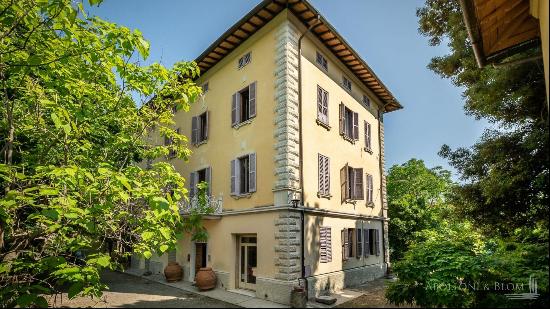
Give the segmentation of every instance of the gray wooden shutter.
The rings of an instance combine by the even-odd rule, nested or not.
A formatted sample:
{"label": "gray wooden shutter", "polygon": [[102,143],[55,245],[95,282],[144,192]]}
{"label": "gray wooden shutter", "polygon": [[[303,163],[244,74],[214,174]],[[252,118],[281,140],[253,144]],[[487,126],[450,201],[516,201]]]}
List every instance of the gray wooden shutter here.
{"label": "gray wooden shutter", "polygon": [[256,154],[254,153],[249,155],[249,192],[256,192],[256,179],[257,181],[256,172]]}
{"label": "gray wooden shutter", "polygon": [[359,258],[363,255],[363,250],[362,243],[363,245],[362,238],[362,229],[356,229],[356,258],[360,259]]}
{"label": "gray wooden shutter", "polygon": [[198,143],[198,117],[194,116],[193,118],[192,116],[192,132],[191,134],[192,144],[195,145]]}
{"label": "gray wooden shutter", "polygon": [[375,252],[376,256],[379,256],[380,254],[380,250],[379,246],[380,244],[379,231],[380,230],[376,229],[374,231],[375,248]]}
{"label": "gray wooden shutter", "polygon": [[325,120],[325,122],[328,126],[329,122],[329,117],[328,100],[328,95],[329,97],[328,91],[324,91],[323,100],[324,114]]}
{"label": "gray wooden shutter", "polygon": [[171,250],[167,252],[168,257],[168,261],[171,262],[175,262],[176,260],[176,250]]}
{"label": "gray wooden shutter", "polygon": [[256,81],[249,85],[249,118],[255,117],[256,115],[256,107],[257,87],[257,83]]}
{"label": "gray wooden shutter", "polygon": [[354,112],[353,115],[353,139],[355,140],[359,140],[359,127],[358,122],[359,120],[358,113]]}
{"label": "gray wooden shutter", "polygon": [[364,249],[364,257],[368,257],[370,252],[369,234],[369,229],[364,229],[363,231]]}
{"label": "gray wooden shutter", "polygon": [[230,187],[231,195],[236,195],[240,192],[238,192],[239,188],[239,176],[238,178],[239,170],[239,160],[237,159],[233,159],[235,160],[231,160],[231,181],[230,179],[231,184]]}
{"label": "gray wooden shutter", "polygon": [[234,126],[239,123],[238,118],[239,118],[238,111],[238,99],[239,95],[238,93],[234,93],[232,97],[232,105],[231,112],[232,126]]}
{"label": "gray wooden shutter", "polygon": [[205,171],[205,182],[209,183],[208,184],[208,190],[207,192],[208,196],[211,196],[212,188],[212,176],[211,167],[207,167]]}
{"label": "gray wooden shutter", "polygon": [[194,197],[196,193],[196,184],[197,186],[196,179],[196,172],[191,172],[190,174],[189,181],[190,185],[189,190],[189,197]]}
{"label": "gray wooden shutter", "polygon": [[347,164],[340,170],[341,190],[341,201],[343,202],[349,198],[348,181],[348,166]]}
{"label": "gray wooden shutter", "polygon": [[327,263],[332,261],[331,237],[331,228],[329,227],[320,227],[320,262],[323,263]]}
{"label": "gray wooden shutter", "polygon": [[323,155],[319,154],[318,155],[318,190],[320,194],[324,194],[325,190],[324,183],[324,173],[323,164],[324,158],[323,160]]}
{"label": "gray wooden shutter", "polygon": [[322,89],[318,84],[317,91],[317,119],[324,122],[323,118],[323,101],[322,103],[323,97],[322,93]]}
{"label": "gray wooden shutter", "polygon": [[365,144],[365,148],[370,151],[371,149],[371,135],[370,130],[371,132],[371,127],[369,123],[366,121],[364,121],[364,130]]}
{"label": "gray wooden shutter", "polygon": [[340,135],[344,135],[345,133],[346,122],[345,111],[345,107],[343,103],[340,103],[339,108],[339,131]]}
{"label": "gray wooden shutter", "polygon": [[206,141],[208,139],[209,125],[209,111],[206,111],[205,119],[205,123],[204,128],[202,128],[204,131],[204,135]]}
{"label": "gray wooden shutter", "polygon": [[354,169],[354,187],[355,185],[354,192],[354,198],[357,199],[364,199],[364,192],[363,173],[363,169],[361,168],[357,168],[359,169]]}
{"label": "gray wooden shutter", "polygon": [[367,202],[373,202],[373,179],[372,175],[368,174],[366,174],[366,178],[367,196]]}
{"label": "gray wooden shutter", "polygon": [[330,194],[330,163],[329,158],[325,156],[324,159],[324,180],[325,194],[328,195]]}
{"label": "gray wooden shutter", "polygon": [[342,260],[346,261],[349,257],[349,239],[348,228],[347,230],[346,228],[342,230]]}

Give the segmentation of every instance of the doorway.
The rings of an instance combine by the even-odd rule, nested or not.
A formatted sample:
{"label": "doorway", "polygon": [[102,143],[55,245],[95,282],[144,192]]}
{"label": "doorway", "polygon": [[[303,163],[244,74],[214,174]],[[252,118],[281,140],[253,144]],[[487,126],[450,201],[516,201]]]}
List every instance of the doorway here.
{"label": "doorway", "polygon": [[239,247],[238,254],[239,268],[238,287],[244,289],[255,290],[256,282],[257,256],[257,235],[243,235],[239,237]]}
{"label": "doorway", "polygon": [[202,268],[207,267],[207,244],[205,243],[195,243],[195,271],[197,272]]}

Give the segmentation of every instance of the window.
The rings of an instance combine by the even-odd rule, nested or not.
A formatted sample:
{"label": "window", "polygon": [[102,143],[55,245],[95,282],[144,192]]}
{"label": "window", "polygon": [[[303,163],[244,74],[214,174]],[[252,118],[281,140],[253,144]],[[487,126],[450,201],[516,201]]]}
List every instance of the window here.
{"label": "window", "polygon": [[256,116],[256,92],[257,84],[258,83],[254,82],[238,92],[233,94],[232,101],[232,111],[231,115],[232,119],[232,126],[234,127]]}
{"label": "window", "polygon": [[332,262],[332,254],[331,233],[331,228],[329,227],[320,227],[320,262],[323,263],[327,263]]}
{"label": "window", "polygon": [[209,89],[209,84],[210,83],[206,82],[201,86],[203,94],[207,93]]}
{"label": "window", "polygon": [[211,188],[211,169],[212,168],[208,167],[194,172],[191,172],[189,180],[190,183],[189,196],[192,197],[196,195],[198,191],[197,189],[197,185],[202,182],[204,182],[208,183],[208,193],[206,193],[210,196],[212,191]]}
{"label": "window", "polygon": [[357,255],[357,252],[355,248],[356,247],[355,230],[357,229],[351,228],[346,228],[341,231],[342,235],[342,260],[348,260],[349,258]]}
{"label": "window", "polygon": [[372,154],[371,141],[371,125],[366,121],[364,121],[365,133],[364,131],[365,139],[365,151],[366,151]]}
{"label": "window", "polygon": [[351,200],[361,200],[364,198],[363,181],[363,168],[354,168],[350,167],[346,164],[340,171],[341,185],[341,201],[343,202]]}
{"label": "window", "polygon": [[[173,138],[166,136],[164,138],[164,146],[168,146],[169,147],[169,151],[168,158],[173,158],[176,156],[176,152],[174,148],[172,148],[172,146],[174,143],[174,142]],[[176,134],[180,134],[180,130],[178,127],[176,130]]]}
{"label": "window", "polygon": [[379,230],[377,229],[365,229],[364,232],[364,239],[365,241],[364,245],[365,247],[364,256],[367,257],[370,255],[374,255],[379,256],[380,254],[380,247]]}
{"label": "window", "polygon": [[239,57],[238,64],[238,69],[240,69],[242,68],[251,62],[251,52],[248,52],[240,58]]}
{"label": "window", "polygon": [[318,153],[318,183],[319,187],[318,196],[323,197],[330,197],[330,162],[328,157]]}
{"label": "window", "polygon": [[192,117],[192,144],[198,145],[204,142],[208,139],[208,126],[209,112],[207,111],[198,116]]}
{"label": "window", "polygon": [[328,71],[328,63],[326,58],[318,51],[316,53],[316,60],[317,64],[318,64],[326,71]]}
{"label": "window", "polygon": [[366,107],[370,107],[370,99],[367,97],[369,96],[363,95],[362,100],[363,105]]}
{"label": "window", "polygon": [[349,92],[351,92],[352,88],[352,85],[350,80],[344,76],[342,76],[342,85],[344,88],[345,89]]}
{"label": "window", "polygon": [[317,90],[317,118],[318,122],[327,126],[328,126],[329,123],[328,118],[328,92],[322,88],[318,85]]}
{"label": "window", "polygon": [[358,113],[356,113],[347,108],[343,103],[340,103],[339,113],[340,117],[339,121],[340,133],[346,140],[353,142],[358,140],[359,134],[359,129],[358,122],[359,120]]}
{"label": "window", "polygon": [[366,197],[367,205],[369,206],[373,206],[373,176],[369,174],[366,174]]}
{"label": "window", "polygon": [[231,195],[235,196],[248,194],[256,191],[256,153],[240,157],[231,161]]}

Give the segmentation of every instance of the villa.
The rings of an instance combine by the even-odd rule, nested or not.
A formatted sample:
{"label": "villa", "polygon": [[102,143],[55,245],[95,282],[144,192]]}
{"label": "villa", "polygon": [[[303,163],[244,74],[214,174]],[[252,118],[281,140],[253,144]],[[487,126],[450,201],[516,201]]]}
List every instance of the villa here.
{"label": "villa", "polygon": [[[196,194],[196,184],[202,181],[209,183],[209,202],[215,209],[214,213],[204,217],[204,225],[209,235],[205,243],[192,242],[189,234],[179,242],[178,250],[149,260],[132,259],[132,267],[159,273],[169,261],[176,261],[184,268],[184,280],[193,281],[197,270],[202,267],[212,267],[217,276],[218,288],[251,290],[259,298],[285,304],[289,304],[292,287],[306,284],[309,297],[359,284],[384,276],[390,264],[388,246],[388,222],[384,168],[384,114],[403,108],[366,63],[321,15],[311,4],[304,0],[265,0],[254,8],[204,51],[196,60],[202,74],[196,81],[203,89],[203,97],[192,105],[189,112],[178,111],[175,115],[176,128],[189,137],[192,154],[188,162],[175,158],[167,158],[188,181],[191,198]],[[165,143],[164,137],[155,136],[152,143]],[[182,210],[182,216],[194,203],[192,199]]]}

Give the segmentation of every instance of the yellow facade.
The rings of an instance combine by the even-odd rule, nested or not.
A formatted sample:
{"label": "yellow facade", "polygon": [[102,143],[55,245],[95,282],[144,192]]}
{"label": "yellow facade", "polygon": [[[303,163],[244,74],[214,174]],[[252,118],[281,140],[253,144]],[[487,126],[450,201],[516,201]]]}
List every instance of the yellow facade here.
{"label": "yellow facade", "polygon": [[[300,52],[297,43],[307,28],[288,10],[284,10],[195,81],[200,85],[208,83],[208,91],[186,112],[180,111],[176,113],[174,120],[181,133],[189,137],[192,133],[192,118],[208,111],[208,139],[197,146],[191,145],[192,154],[187,163],[177,158],[169,160],[187,180],[192,172],[211,167],[211,193],[214,199],[221,201],[223,211],[203,221],[209,236],[206,246],[207,266],[212,267],[218,277],[218,287],[228,289],[243,288],[239,276],[240,258],[239,239],[245,235],[257,236],[257,265],[254,269],[255,283],[244,287],[254,290],[259,297],[288,304],[292,287],[303,274],[307,278],[310,296],[317,295],[330,284],[330,290],[382,276],[388,263],[387,252],[387,219],[383,208],[385,189],[382,185],[383,142],[378,137],[384,133],[378,114],[383,103],[316,38],[308,34],[303,37]],[[340,188],[340,169],[347,164],[373,176],[373,204],[367,203],[366,199],[342,202]],[[377,255],[343,258],[341,230],[353,228],[377,229],[381,238]],[[241,197],[231,196],[231,160],[250,153],[256,153],[256,191]],[[256,116],[236,128],[231,126],[232,94],[256,81]],[[184,280],[193,281],[196,270],[197,245],[186,235],[179,243],[175,259],[184,269]],[[351,143],[339,135],[339,106],[341,102],[359,115],[359,140]],[[330,157],[330,198],[318,196],[318,153]],[[329,92],[329,129],[317,124],[317,85]],[[332,261],[320,262],[320,227],[330,227],[332,231]],[[364,120],[371,124],[371,152],[365,151]],[[168,262],[168,255],[153,258],[150,263],[157,272]],[[328,59],[328,72],[323,71],[316,62],[316,52],[322,53]],[[251,62],[239,70],[237,61],[247,52],[251,52]],[[352,81],[351,94],[341,86],[342,74]],[[304,200],[294,209],[291,200],[303,191]],[[164,140],[154,131],[151,136],[151,143],[159,143]],[[361,102],[364,94],[371,100],[371,107],[365,107]],[[299,135],[298,114],[302,115],[302,131]],[[303,187],[300,182],[300,170],[303,170]],[[302,169],[298,161],[299,155],[303,156]],[[299,110],[299,94],[303,105]],[[145,267],[142,260],[136,267]],[[303,236],[303,269],[302,264],[302,241]],[[303,231],[300,223],[303,215]],[[301,75],[301,90],[298,79]]]}

